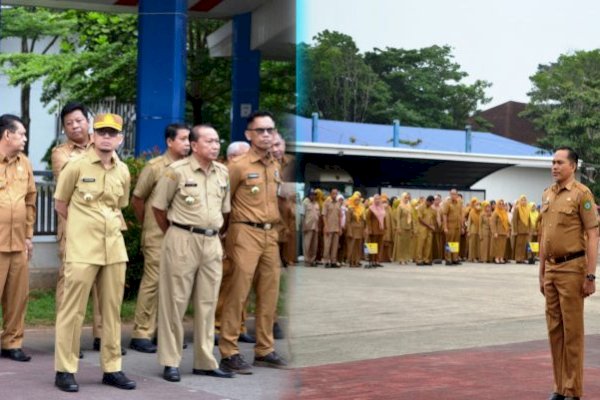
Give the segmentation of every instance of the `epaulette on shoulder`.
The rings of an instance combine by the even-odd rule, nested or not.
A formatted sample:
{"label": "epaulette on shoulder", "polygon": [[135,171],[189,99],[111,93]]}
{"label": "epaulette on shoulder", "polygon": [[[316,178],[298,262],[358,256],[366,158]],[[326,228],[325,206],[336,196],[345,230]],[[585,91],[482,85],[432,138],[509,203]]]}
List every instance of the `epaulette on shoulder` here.
{"label": "epaulette on shoulder", "polygon": [[188,157],[175,161],[169,165],[169,168],[176,169],[189,164],[190,162],[190,161],[189,157]]}
{"label": "epaulette on shoulder", "polygon": [[214,167],[226,173],[228,172],[228,168],[222,163],[215,161],[213,163]]}
{"label": "epaulette on shoulder", "polygon": [[162,161],[163,160],[163,156],[161,155],[156,157],[155,157],[151,159],[146,163],[149,165],[155,165]]}

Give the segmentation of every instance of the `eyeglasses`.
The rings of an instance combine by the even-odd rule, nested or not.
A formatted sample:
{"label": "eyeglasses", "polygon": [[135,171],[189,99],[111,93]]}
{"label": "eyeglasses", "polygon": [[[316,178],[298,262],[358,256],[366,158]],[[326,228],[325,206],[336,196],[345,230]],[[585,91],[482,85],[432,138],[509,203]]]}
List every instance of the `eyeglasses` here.
{"label": "eyeglasses", "polygon": [[277,130],[277,129],[273,127],[269,128],[261,128],[247,129],[248,131],[252,131],[257,133],[260,134],[269,133],[267,134],[272,134],[278,131]]}
{"label": "eyeglasses", "polygon": [[112,138],[114,138],[118,136],[118,135],[122,133],[112,129],[97,129],[96,131],[95,129],[95,134],[102,137],[103,136],[108,136]]}

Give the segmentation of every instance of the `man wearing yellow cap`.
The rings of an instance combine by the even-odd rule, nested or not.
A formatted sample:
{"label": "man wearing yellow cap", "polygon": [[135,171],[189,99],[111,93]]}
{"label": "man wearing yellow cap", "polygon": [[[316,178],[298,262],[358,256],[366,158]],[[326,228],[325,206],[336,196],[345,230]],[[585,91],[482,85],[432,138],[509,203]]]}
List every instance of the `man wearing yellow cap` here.
{"label": "man wearing yellow cap", "polygon": [[80,388],[73,377],[78,368],[81,329],[92,284],[97,280],[103,324],[101,343],[101,367],[104,373],[102,383],[122,389],[135,389],[136,383],[125,376],[121,369],[120,311],[123,295],[127,254],[122,234],[122,220],[121,209],[127,206],[129,199],[130,175],[127,167],[114,153],[123,140],[122,129],[122,118],[114,114],[102,114],[96,116],[94,124],[94,144],[79,157],[68,162],[63,169],[58,180],[55,195],[57,213],[66,219],[65,278],[63,304],[58,312],[56,324],[55,354],[56,386],[62,391],[75,392]]}

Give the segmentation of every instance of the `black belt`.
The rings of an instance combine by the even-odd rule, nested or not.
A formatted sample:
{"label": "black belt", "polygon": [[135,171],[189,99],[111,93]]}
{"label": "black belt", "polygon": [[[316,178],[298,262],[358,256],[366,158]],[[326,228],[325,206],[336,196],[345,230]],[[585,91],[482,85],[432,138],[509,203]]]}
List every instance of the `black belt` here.
{"label": "black belt", "polygon": [[265,230],[269,230],[273,228],[274,226],[274,224],[268,223],[257,223],[246,221],[238,221],[241,223],[252,226],[253,227]]}
{"label": "black belt", "polygon": [[586,255],[586,251],[579,251],[579,252],[568,254],[564,256],[558,257],[552,257],[548,259],[554,264],[559,264],[578,258],[582,257]]}
{"label": "black belt", "polygon": [[212,229],[207,229],[199,228],[192,226],[185,225],[174,222],[171,222],[171,225],[190,232],[204,235],[209,236],[214,236],[218,234],[218,230]]}

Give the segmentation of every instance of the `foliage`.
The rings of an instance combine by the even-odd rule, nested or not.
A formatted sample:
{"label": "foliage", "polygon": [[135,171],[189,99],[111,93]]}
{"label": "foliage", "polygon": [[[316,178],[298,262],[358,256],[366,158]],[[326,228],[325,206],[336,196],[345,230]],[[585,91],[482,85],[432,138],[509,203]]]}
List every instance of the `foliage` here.
{"label": "foliage", "polygon": [[298,114],[306,116],[310,116],[314,112],[318,112],[323,118],[338,120],[358,122],[365,122],[372,111],[381,109],[389,100],[389,89],[365,62],[356,45],[350,36],[338,32],[325,30],[314,37],[316,42],[314,46],[303,44],[298,46],[299,71],[298,98]]}
{"label": "foliage", "polygon": [[[554,62],[543,65],[539,65],[536,73],[530,77],[533,87],[529,95],[531,100],[522,115],[532,119],[537,128],[544,130],[547,134],[537,142],[542,147],[549,150],[557,147],[567,145],[573,147],[582,160],[600,169],[600,148],[597,144],[600,137],[600,115],[598,111],[600,107],[600,49],[589,51],[579,51],[572,54],[562,55]],[[600,183],[595,183],[593,173],[589,182],[592,189],[596,195],[600,195]]]}

